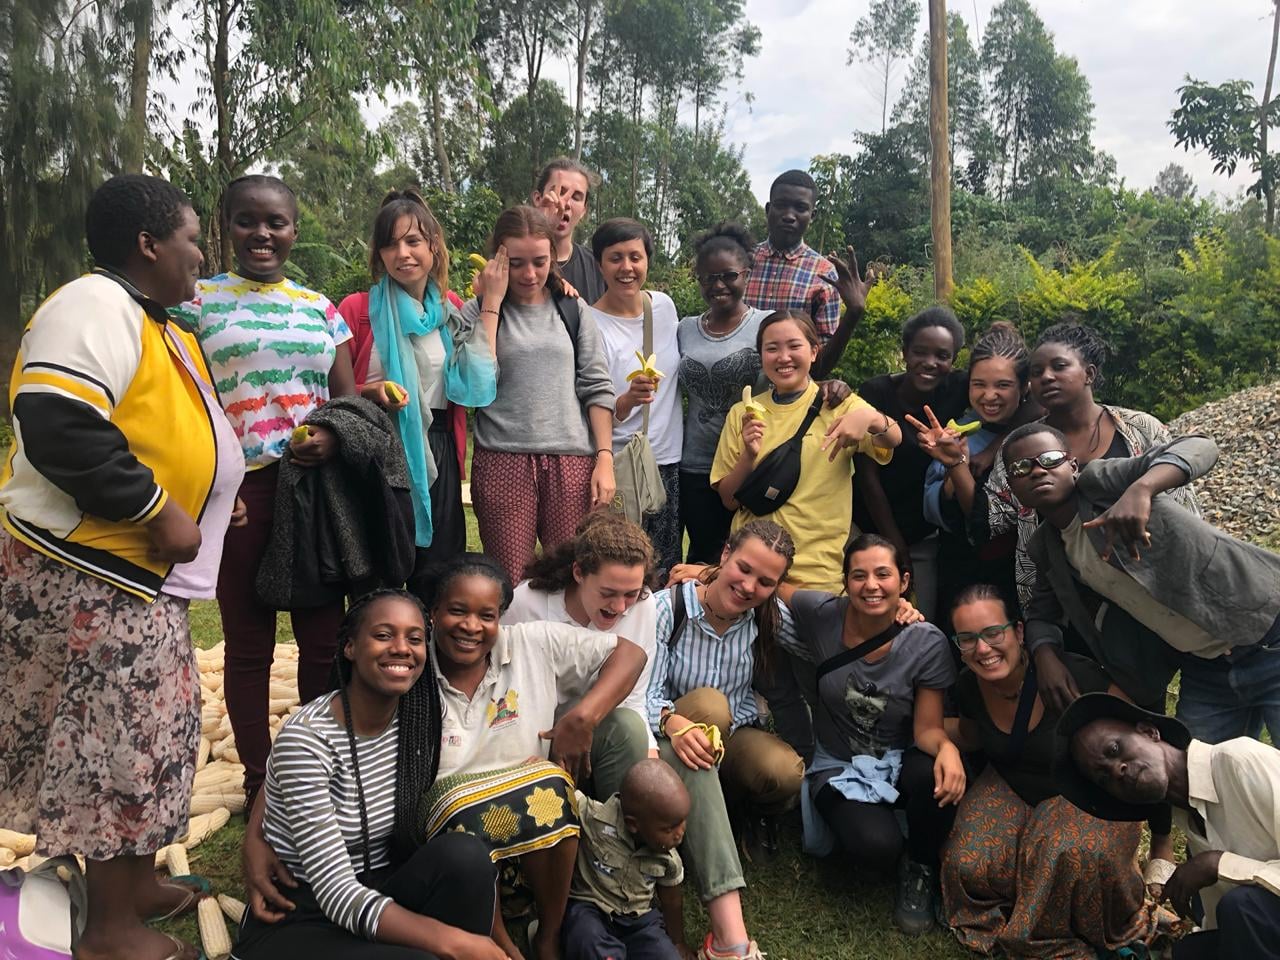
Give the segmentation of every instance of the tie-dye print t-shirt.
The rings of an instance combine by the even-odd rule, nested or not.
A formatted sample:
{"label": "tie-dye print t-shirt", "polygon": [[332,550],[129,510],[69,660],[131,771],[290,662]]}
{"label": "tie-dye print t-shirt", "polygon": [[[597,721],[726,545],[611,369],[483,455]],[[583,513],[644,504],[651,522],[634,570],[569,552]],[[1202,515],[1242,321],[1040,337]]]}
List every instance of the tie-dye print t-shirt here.
{"label": "tie-dye print t-shirt", "polygon": [[326,297],[286,279],[277,283],[258,283],[230,272],[198,282],[195,298],[171,311],[196,329],[226,413],[242,445],[248,470],[277,462],[289,442],[290,433],[316,407],[329,399],[328,375],[335,359],[337,346],[353,337],[346,323]]}

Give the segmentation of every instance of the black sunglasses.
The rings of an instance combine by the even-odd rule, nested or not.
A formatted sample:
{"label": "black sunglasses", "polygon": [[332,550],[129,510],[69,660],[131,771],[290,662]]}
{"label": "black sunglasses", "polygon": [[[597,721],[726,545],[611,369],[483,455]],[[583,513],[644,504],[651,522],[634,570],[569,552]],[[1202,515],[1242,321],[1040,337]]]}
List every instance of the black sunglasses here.
{"label": "black sunglasses", "polygon": [[1010,461],[1007,465],[1007,474],[1013,478],[1020,478],[1029,475],[1036,464],[1046,470],[1052,470],[1070,459],[1070,454],[1062,450],[1049,450],[1031,458],[1021,458]]}
{"label": "black sunglasses", "polygon": [[734,283],[738,278],[746,275],[749,271],[725,271],[723,272],[701,275],[698,278],[699,282],[706,286],[712,286],[718,281],[725,283],[727,285]]}

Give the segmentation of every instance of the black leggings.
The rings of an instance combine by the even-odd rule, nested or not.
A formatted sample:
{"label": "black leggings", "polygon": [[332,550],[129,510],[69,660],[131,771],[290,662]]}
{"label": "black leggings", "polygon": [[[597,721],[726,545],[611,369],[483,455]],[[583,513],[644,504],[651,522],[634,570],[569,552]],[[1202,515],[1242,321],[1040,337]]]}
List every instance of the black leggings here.
{"label": "black leggings", "polygon": [[[955,817],[956,805],[939,808],[933,796],[934,782],[933,768],[934,758],[913,747],[906,751],[897,786],[900,795],[895,804],[859,802],[847,799],[830,785],[821,786],[814,799],[817,809],[836,835],[844,851],[858,865],[881,874],[892,874],[905,847],[910,860],[937,868],[941,850]],[[896,808],[905,809],[909,838],[904,838],[895,813]]]}
{"label": "black leggings", "polygon": [[[376,871],[374,877],[363,876],[361,881],[378,890],[406,909],[478,935],[490,936],[494,917],[496,872],[484,844],[477,837],[460,833],[444,833],[426,843],[396,872]],[[360,938],[329,920],[321,911],[309,886],[305,884],[285,892],[297,907],[276,924],[264,924],[247,914],[232,955],[239,960],[432,960],[436,955],[420,949],[376,943]]]}

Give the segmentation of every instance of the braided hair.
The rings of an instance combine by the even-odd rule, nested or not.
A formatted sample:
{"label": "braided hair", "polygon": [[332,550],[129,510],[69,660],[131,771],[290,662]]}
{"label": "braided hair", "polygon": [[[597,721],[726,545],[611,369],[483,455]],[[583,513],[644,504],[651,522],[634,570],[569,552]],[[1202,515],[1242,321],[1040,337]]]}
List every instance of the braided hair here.
{"label": "braided hair", "polygon": [[996,321],[975,342],[970,353],[969,366],[971,371],[978,362],[995,358],[1007,359],[1013,362],[1017,379],[1022,388],[1027,385],[1029,374],[1029,351],[1022,336],[1012,324],[1004,321]]}
{"label": "braided hair", "polygon": [[[732,555],[750,538],[758,539],[764,546],[785,559],[784,578],[793,563],[796,549],[793,539],[787,530],[775,522],[764,518],[756,518],[749,521],[730,535],[725,545],[726,555]],[[767,673],[770,666],[777,637],[781,627],[781,615],[772,596],[753,610],[757,633],[753,649],[757,671]],[[698,578],[709,586],[717,579],[722,565],[716,564],[707,567]]]}
{"label": "braided hair", "polygon": [[1078,354],[1085,366],[1092,365],[1095,369],[1093,381],[1093,389],[1096,393],[1104,385],[1103,366],[1110,350],[1110,345],[1096,329],[1079,321],[1077,317],[1071,317],[1044,330],[1040,335],[1033,349],[1037,350],[1045,344],[1054,343],[1065,345]]}
{"label": "braided hair", "polygon": [[574,582],[574,564],[585,575],[597,573],[607,562],[629,567],[641,565],[644,569],[644,596],[656,586],[655,557],[651,540],[641,527],[613,510],[601,509],[589,513],[578,526],[573,539],[562,542],[531,561],[525,568],[525,576],[534,590],[550,592],[569,588]]}
{"label": "braided hair", "polygon": [[[422,798],[435,780],[439,766],[443,721],[442,699],[430,659],[410,690],[400,698],[396,711],[399,724],[395,788],[392,857],[396,863],[404,862],[425,840],[420,809]],[[370,870],[370,843],[365,794],[361,777],[348,689],[351,681],[353,666],[343,650],[364,625],[371,609],[379,601],[392,598],[410,603],[422,613],[425,625],[428,617],[422,603],[407,591],[396,589],[378,589],[362,596],[350,606],[339,628],[332,684],[340,693],[360,812],[362,850],[365,873]]]}

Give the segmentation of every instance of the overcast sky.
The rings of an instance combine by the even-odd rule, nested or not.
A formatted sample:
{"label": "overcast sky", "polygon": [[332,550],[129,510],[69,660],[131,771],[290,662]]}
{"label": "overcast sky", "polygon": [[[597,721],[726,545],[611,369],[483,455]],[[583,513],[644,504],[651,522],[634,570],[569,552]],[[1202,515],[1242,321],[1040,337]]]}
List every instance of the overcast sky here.
{"label": "overcast sky", "polygon": [[[1272,5],[1266,0],[1032,0],[1053,36],[1059,52],[1076,57],[1091,89],[1095,107],[1094,145],[1116,157],[1119,175],[1132,187],[1149,187],[1160,169],[1175,161],[1191,172],[1201,192],[1234,193],[1253,179],[1239,172],[1232,180],[1214,174],[1208,158],[1177,148],[1166,124],[1177,101],[1176,91],[1186,74],[1213,83],[1239,78],[1254,81],[1256,95],[1261,95],[1269,52]],[[745,161],[758,194],[763,198],[773,176],[790,167],[805,167],[813,154],[851,151],[854,130],[879,130],[881,109],[871,68],[862,64],[846,65],[849,34],[855,21],[867,11],[870,0],[746,0],[747,16],[762,32],[761,54],[747,62],[743,87],[755,96],[749,105],[739,91],[729,92],[728,135],[745,147]],[[974,37],[975,8],[979,31],[984,34],[994,0],[953,0],[950,8],[964,17]],[[901,83],[908,69],[903,65],[896,80]]]}

